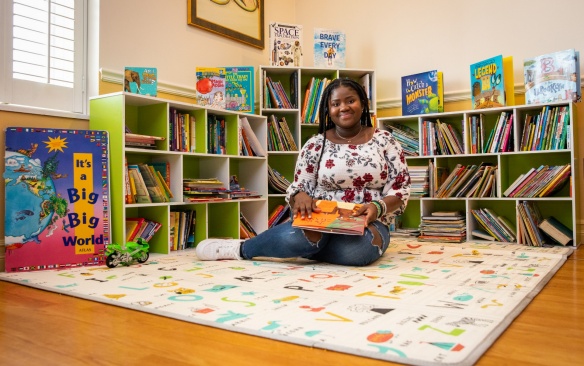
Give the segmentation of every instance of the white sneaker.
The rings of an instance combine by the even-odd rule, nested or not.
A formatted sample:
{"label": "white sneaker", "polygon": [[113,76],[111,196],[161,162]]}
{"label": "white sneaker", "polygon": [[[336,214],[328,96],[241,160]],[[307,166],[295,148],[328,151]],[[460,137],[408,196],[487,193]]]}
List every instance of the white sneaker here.
{"label": "white sneaker", "polygon": [[210,239],[206,239],[198,243],[196,247],[195,252],[199,260],[207,261],[208,260],[233,259],[241,260],[240,252],[241,240],[235,239],[222,239],[212,238]]}

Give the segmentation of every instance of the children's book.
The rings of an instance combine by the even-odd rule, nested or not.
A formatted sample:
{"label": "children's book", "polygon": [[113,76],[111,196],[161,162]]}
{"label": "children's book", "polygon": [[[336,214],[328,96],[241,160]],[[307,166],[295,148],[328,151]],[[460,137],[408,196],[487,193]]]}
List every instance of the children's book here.
{"label": "children's book", "polygon": [[225,99],[226,87],[226,69],[223,67],[196,67],[196,104],[213,108],[221,109],[225,109],[226,105]]}
{"label": "children's book", "polygon": [[157,97],[157,68],[133,67],[125,67],[124,74],[124,91],[132,93]]}
{"label": "children's book", "polygon": [[236,111],[250,113],[254,113],[254,99],[255,95],[254,82],[254,66],[236,66],[234,67],[225,67],[226,71],[226,80],[225,95],[226,109]]}
{"label": "children's book", "polygon": [[505,57],[499,55],[470,65],[471,97],[472,105],[473,109],[480,109],[491,108],[514,105],[513,61],[511,56]]}
{"label": "children's book", "polygon": [[314,33],[314,66],[318,67],[345,68],[346,44],[346,36],[344,32],[337,30],[332,30],[319,28],[315,28]]}
{"label": "children's book", "polygon": [[567,49],[530,58],[524,60],[524,68],[525,100],[526,104],[545,103],[561,101],[571,101],[578,102],[581,98],[579,52],[573,49]]}
{"label": "children's book", "polygon": [[411,115],[433,113],[439,113],[444,111],[444,100],[443,73],[435,70],[404,76],[401,79],[402,115]]}
{"label": "children's book", "polygon": [[7,272],[40,270],[105,264],[104,250],[110,239],[108,135],[106,131],[99,131],[38,128],[8,127],[6,131],[5,170],[5,244],[6,250],[5,267]]}
{"label": "children's book", "polygon": [[366,215],[354,216],[355,212],[362,206],[358,204],[337,201],[319,200],[316,203],[317,207],[321,209],[321,212],[312,212],[312,218],[302,218],[299,216],[295,217],[293,221],[292,226],[304,229],[323,232],[351,235],[363,235],[366,224]]}
{"label": "children's book", "polygon": [[279,23],[269,23],[270,66],[302,66],[302,59],[303,53],[302,48],[303,42],[302,37],[303,29],[302,25]]}

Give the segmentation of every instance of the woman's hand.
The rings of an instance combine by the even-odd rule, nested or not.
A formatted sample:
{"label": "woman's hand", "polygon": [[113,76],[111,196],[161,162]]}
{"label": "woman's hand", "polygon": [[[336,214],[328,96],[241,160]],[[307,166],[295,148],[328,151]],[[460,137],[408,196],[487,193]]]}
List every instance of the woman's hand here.
{"label": "woman's hand", "polygon": [[369,204],[364,204],[355,212],[355,216],[365,215],[367,224],[368,225],[377,220],[378,215],[378,211],[377,207],[373,204],[371,203],[367,203]]}
{"label": "woman's hand", "polygon": [[316,206],[316,201],[305,192],[298,192],[292,199],[292,217],[296,217],[298,215],[303,219],[307,217],[310,218],[313,211],[315,212],[319,212],[322,210]]}

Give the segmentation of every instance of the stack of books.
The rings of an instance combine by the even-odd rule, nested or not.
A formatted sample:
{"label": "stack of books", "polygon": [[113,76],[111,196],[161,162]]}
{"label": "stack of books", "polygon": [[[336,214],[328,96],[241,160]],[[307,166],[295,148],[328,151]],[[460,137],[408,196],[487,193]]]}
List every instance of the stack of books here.
{"label": "stack of books", "polygon": [[415,197],[424,197],[428,196],[429,192],[429,179],[428,166],[415,166],[409,165],[408,169],[411,180],[410,196]]}
{"label": "stack of books", "polygon": [[384,125],[392,134],[395,138],[400,144],[406,156],[419,156],[419,139],[418,132],[411,128],[402,124],[394,124],[390,125]]}
{"label": "stack of books", "polygon": [[272,168],[268,165],[268,185],[270,189],[273,193],[280,194],[285,194],[287,190],[291,183],[291,182],[282,175],[276,170]]}
{"label": "stack of books", "polygon": [[418,241],[435,242],[464,242],[466,239],[466,220],[461,211],[437,211],[428,216],[422,216],[422,221],[420,227],[420,234],[418,237]]}
{"label": "stack of books", "polygon": [[223,182],[215,178],[185,178],[183,181],[183,186],[184,202],[216,201],[229,199],[228,192],[223,183]]}

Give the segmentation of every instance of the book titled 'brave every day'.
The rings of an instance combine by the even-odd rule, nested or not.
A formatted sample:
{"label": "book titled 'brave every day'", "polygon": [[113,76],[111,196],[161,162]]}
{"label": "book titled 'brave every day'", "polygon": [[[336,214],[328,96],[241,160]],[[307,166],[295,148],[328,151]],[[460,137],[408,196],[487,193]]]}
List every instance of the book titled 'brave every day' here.
{"label": "book titled 'brave every day'", "polygon": [[53,269],[104,264],[104,249],[110,241],[108,157],[108,136],[106,131],[68,130],[11,127],[6,129],[5,172],[5,244],[6,248],[5,265],[7,272]]}

